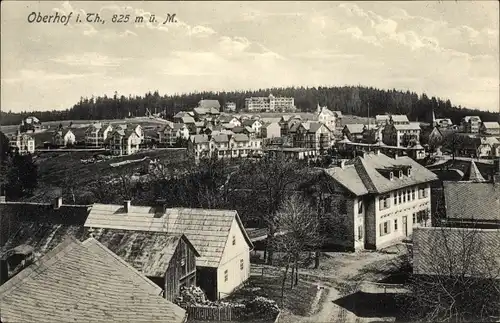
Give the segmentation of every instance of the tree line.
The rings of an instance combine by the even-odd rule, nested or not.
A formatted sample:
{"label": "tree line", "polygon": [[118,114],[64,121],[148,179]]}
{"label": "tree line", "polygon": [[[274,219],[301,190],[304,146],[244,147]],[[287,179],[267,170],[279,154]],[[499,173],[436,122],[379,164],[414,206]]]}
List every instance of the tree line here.
{"label": "tree line", "polygon": [[450,118],[456,125],[465,115],[477,115],[484,121],[498,121],[498,115],[492,112],[465,108],[459,105],[453,105],[449,99],[430,97],[424,93],[420,95],[414,92],[398,90],[383,90],[371,87],[353,86],[341,87],[286,87],[262,89],[249,91],[228,91],[216,92],[210,91],[168,95],[160,95],[158,91],[149,92],[141,96],[121,95],[116,92],[110,98],[106,95],[101,96],[83,97],[69,109],[48,111],[0,112],[0,124],[4,125],[20,123],[22,119],[28,115],[33,115],[42,121],[120,119],[131,116],[144,116],[149,112],[154,114],[158,113],[167,118],[171,117],[181,110],[192,110],[201,99],[218,99],[222,107],[229,101],[236,103],[237,110],[244,109],[245,98],[255,96],[267,96],[271,93],[276,96],[293,97],[297,108],[304,112],[315,112],[318,104],[346,114],[361,116],[373,116],[386,113],[408,115],[411,120],[430,121],[433,109],[437,118]]}

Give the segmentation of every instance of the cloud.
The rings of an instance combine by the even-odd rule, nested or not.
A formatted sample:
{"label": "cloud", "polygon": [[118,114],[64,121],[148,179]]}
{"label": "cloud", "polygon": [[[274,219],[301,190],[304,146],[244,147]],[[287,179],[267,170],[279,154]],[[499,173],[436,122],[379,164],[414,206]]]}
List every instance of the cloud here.
{"label": "cloud", "polygon": [[88,52],[78,55],[74,55],[72,54],[50,60],[52,61],[64,64],[71,66],[84,66],[91,67],[89,66],[100,67],[107,67],[114,66],[112,67],[120,66],[128,58],[113,58],[94,52]]}

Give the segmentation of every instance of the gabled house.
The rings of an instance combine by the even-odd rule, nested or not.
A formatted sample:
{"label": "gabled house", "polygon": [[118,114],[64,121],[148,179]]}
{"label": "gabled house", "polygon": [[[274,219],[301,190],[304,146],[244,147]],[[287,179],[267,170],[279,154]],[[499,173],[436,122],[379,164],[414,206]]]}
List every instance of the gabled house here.
{"label": "gabled house", "polygon": [[383,134],[383,141],[386,145],[400,147],[407,147],[420,142],[420,136],[421,128],[419,123],[415,122],[411,123],[392,123],[384,127]]}
{"label": "gabled house", "polygon": [[90,232],[91,236],[97,240],[114,253],[134,268],[154,282],[164,290],[164,297],[170,301],[174,301],[179,295],[181,287],[186,287],[195,286],[196,282],[196,257],[201,256],[184,234],[171,234],[160,232],[137,231],[113,229],[97,229]]}
{"label": "gabled house", "polygon": [[190,111],[180,111],[174,115],[173,119],[174,123],[185,123],[183,118],[185,117],[189,117],[193,118],[193,122],[194,120],[194,112]]}
{"label": "gabled house", "polygon": [[345,125],[342,131],[342,135],[346,137],[352,142],[359,142],[363,141],[363,132],[365,128],[365,124],[348,124],[346,125]]}
{"label": "gabled house", "polygon": [[204,158],[208,158],[211,156],[210,141],[210,136],[203,134],[196,135],[191,135],[188,142],[188,155],[192,157],[196,161]]}
{"label": "gabled house", "polygon": [[380,126],[384,126],[390,123],[390,115],[386,114],[382,115],[377,115],[375,116],[376,124]]}
{"label": "gabled house", "polygon": [[497,122],[481,122],[480,128],[479,131],[482,135],[493,136],[499,136],[500,134],[500,124]]}
{"label": "gabled house", "polygon": [[255,133],[258,138],[261,134],[262,123],[257,119],[246,119],[248,120],[243,120],[241,123],[243,127],[250,127]]}
{"label": "gabled house", "polygon": [[30,136],[26,134],[19,131],[16,134],[11,137],[10,136],[9,145],[11,149],[16,151],[21,155],[29,154],[33,154],[35,150],[35,140]]}
{"label": "gabled house", "polygon": [[109,149],[112,154],[120,156],[123,155],[130,155],[135,153],[139,151],[139,147],[142,142],[140,138],[135,130],[123,130],[122,128],[118,128],[111,133],[109,140]]}
{"label": "gabled house", "polygon": [[398,242],[411,235],[414,227],[421,225],[430,225],[432,220],[431,209],[430,183],[438,179],[435,174],[408,157],[391,158],[378,151],[374,153],[366,153],[346,162],[342,162],[340,166],[324,170],[326,187],[320,190],[320,203],[325,222],[322,227],[326,230],[330,242],[353,250],[364,249],[379,249]]}
{"label": "gabled house", "polygon": [[40,120],[36,117],[32,116],[28,116],[21,121],[21,125],[19,127],[20,132],[25,133],[35,133],[41,131],[42,127],[42,124]]}
{"label": "gabled house", "polygon": [[105,142],[108,138],[109,133],[114,129],[110,124],[94,123],[89,126],[85,132],[85,142],[86,146],[91,147],[97,147],[95,148],[103,147]]}
{"label": "gabled house", "polygon": [[461,121],[462,131],[466,133],[479,133],[480,128],[481,124],[481,121],[480,117],[476,116],[465,116]]}
{"label": "gabled house", "polygon": [[207,294],[210,299],[218,299],[225,298],[248,279],[250,274],[250,265],[249,254],[253,246],[236,211],[220,210],[191,209],[155,207],[130,206],[126,201],[125,205],[116,205],[94,204],[85,225],[86,228],[96,229],[103,228],[134,231],[163,232],[171,234],[184,234],[193,245],[200,255],[196,260],[197,274],[197,283]]}
{"label": "gabled house", "polygon": [[310,148],[316,151],[327,150],[332,146],[333,142],[333,136],[332,132],[325,124],[318,122],[305,122],[301,123],[297,123],[289,129],[293,139],[293,148]]}
{"label": "gabled house", "polygon": [[73,145],[76,141],[76,138],[74,133],[69,129],[63,130],[65,129],[58,129],[54,134],[52,138],[52,141],[53,145],[58,146],[69,146]]}
{"label": "gabled house", "polygon": [[262,138],[276,138],[281,137],[281,128],[279,124],[275,122],[273,123],[264,123],[261,128],[261,134]]}
{"label": "gabled house", "polygon": [[320,122],[326,125],[329,129],[333,130],[336,128],[337,124],[337,120],[334,112],[328,109],[326,106],[322,107],[318,104],[317,107],[317,118],[318,122]]}
{"label": "gabled house", "polygon": [[405,125],[410,123],[407,116],[405,115],[390,115],[389,120],[389,124],[398,125]]}
{"label": "gabled house", "polygon": [[224,111],[229,112],[236,112],[236,103],[232,102],[229,102],[229,101],[225,103],[225,106]]}
{"label": "gabled house", "polygon": [[0,320],[5,323],[36,322],[40,323],[77,322],[95,322],[104,320],[108,322],[165,322],[180,323],[186,320],[185,310],[161,297],[162,290],[152,282],[93,238],[80,242],[73,238],[68,238],[42,257],[36,260],[29,266],[0,286]]}
{"label": "gabled house", "polygon": [[173,146],[177,142],[178,138],[181,138],[187,140],[189,139],[190,132],[188,128],[185,124],[181,123],[172,123],[166,125],[158,134],[159,142],[165,144],[169,146]]}

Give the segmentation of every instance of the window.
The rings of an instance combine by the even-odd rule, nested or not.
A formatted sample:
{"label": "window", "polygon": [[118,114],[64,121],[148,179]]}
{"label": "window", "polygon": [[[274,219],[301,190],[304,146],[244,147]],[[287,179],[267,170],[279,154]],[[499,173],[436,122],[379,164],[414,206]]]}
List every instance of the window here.
{"label": "window", "polygon": [[411,195],[412,193],[411,197],[412,195],[412,200],[415,200],[415,188],[412,188]]}
{"label": "window", "polygon": [[362,240],[363,238],[363,226],[361,225],[359,226],[358,227],[358,240]]}
{"label": "window", "polygon": [[398,191],[398,204],[401,204],[402,202],[402,195],[401,191]]}
{"label": "window", "polygon": [[393,175],[394,177],[393,172],[390,172],[389,176],[390,180],[393,180]]}
{"label": "window", "polygon": [[243,270],[244,268],[244,260],[242,259],[240,259],[240,270]]}
{"label": "window", "polygon": [[408,168],[407,172],[407,176],[410,177],[411,175],[411,168]]}
{"label": "window", "polygon": [[383,210],[386,209],[390,207],[390,194],[385,195],[381,196],[380,195],[379,202],[379,210]]}
{"label": "window", "polygon": [[396,218],[394,221],[394,230],[397,231],[398,229],[398,221]]}
{"label": "window", "polygon": [[382,236],[386,235],[390,233],[390,221],[387,221],[380,224],[380,236]]}
{"label": "window", "polygon": [[406,191],[403,191],[402,193],[403,199],[403,203],[407,202],[406,201]]}
{"label": "window", "polygon": [[364,201],[360,200],[358,202],[358,214],[362,214],[363,212],[363,202]]}
{"label": "window", "polygon": [[225,270],[224,273],[224,281],[227,282],[228,280],[228,270]]}
{"label": "window", "polygon": [[394,192],[394,200],[393,203],[394,201],[394,205],[397,205],[397,192]]}
{"label": "window", "polygon": [[413,224],[417,223],[416,222],[416,213],[413,213]]}
{"label": "window", "polygon": [[236,243],[236,238],[234,234],[232,237],[232,245],[235,245]]}
{"label": "window", "polygon": [[400,169],[399,174],[399,178],[402,178],[403,177],[403,173]]}

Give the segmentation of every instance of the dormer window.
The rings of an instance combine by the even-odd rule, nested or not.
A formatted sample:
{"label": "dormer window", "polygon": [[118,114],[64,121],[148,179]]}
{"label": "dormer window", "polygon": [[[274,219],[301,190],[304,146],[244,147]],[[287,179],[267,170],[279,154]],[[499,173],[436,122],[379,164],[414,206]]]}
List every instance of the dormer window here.
{"label": "dormer window", "polygon": [[393,172],[390,172],[389,175],[390,180],[393,180],[394,176]]}
{"label": "dormer window", "polygon": [[397,177],[402,178],[403,176],[403,171],[400,170],[399,172],[399,176]]}
{"label": "dormer window", "polygon": [[407,176],[410,177],[411,175],[411,168],[408,168],[407,171]]}

